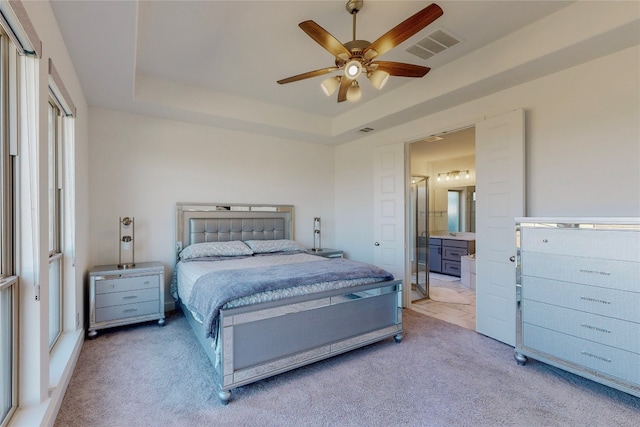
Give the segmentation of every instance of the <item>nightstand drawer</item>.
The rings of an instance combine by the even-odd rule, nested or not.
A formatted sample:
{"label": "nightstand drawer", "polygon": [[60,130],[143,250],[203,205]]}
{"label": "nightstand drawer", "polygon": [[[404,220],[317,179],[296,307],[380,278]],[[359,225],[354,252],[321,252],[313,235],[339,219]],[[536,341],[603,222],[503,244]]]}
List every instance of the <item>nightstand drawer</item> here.
{"label": "nightstand drawer", "polygon": [[96,294],[102,294],[152,288],[158,289],[159,285],[159,275],[155,274],[156,275],[147,275],[131,277],[113,278],[100,280],[96,280]]}
{"label": "nightstand drawer", "polygon": [[147,315],[157,314],[160,309],[159,304],[159,300],[158,300],[132,304],[126,304],[101,308],[96,308],[95,312],[96,322],[102,322]]}
{"label": "nightstand drawer", "polygon": [[96,295],[96,308],[100,308],[117,305],[126,304],[131,304],[141,302],[159,300],[159,292],[157,287],[155,288],[143,289],[121,292],[114,292]]}

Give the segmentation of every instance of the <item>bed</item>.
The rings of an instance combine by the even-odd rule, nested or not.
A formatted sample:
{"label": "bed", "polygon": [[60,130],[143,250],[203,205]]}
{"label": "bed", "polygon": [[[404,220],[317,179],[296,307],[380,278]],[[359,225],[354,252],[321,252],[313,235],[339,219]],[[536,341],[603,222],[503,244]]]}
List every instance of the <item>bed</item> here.
{"label": "bed", "polygon": [[349,260],[325,258],[308,253],[294,239],[294,207],[287,205],[260,206],[250,205],[178,203],[176,207],[176,248],[178,256],[171,291],[203,348],[214,366],[219,398],[222,404],[230,402],[232,389],[293,369],[389,338],[402,341],[402,283],[387,272],[372,265]]}

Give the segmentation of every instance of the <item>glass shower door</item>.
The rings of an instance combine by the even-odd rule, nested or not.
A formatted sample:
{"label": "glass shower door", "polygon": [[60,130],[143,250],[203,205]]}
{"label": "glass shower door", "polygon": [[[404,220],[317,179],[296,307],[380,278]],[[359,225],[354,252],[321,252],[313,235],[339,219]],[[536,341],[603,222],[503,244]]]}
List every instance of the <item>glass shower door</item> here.
{"label": "glass shower door", "polygon": [[412,288],[414,296],[413,299],[427,298],[429,295],[429,242],[428,209],[429,204],[428,195],[428,176],[412,176],[411,196],[412,210],[412,234],[413,246],[412,263]]}

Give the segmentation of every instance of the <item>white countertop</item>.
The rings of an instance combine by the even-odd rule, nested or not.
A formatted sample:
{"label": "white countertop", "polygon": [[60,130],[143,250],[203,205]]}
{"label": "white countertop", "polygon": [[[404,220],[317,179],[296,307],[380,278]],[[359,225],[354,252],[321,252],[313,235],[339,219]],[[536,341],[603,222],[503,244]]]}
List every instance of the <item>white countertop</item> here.
{"label": "white countertop", "polygon": [[435,232],[429,236],[432,238],[455,240],[476,241],[476,233],[470,232],[448,233],[450,232]]}

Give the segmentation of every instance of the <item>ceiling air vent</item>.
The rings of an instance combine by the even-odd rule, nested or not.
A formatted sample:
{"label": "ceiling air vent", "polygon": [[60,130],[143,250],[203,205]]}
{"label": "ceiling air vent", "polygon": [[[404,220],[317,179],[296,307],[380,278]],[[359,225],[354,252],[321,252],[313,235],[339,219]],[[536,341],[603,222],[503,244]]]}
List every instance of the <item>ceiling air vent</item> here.
{"label": "ceiling air vent", "polygon": [[369,127],[366,127],[361,129],[357,132],[364,133],[368,133],[374,131],[374,129]]}
{"label": "ceiling air vent", "polygon": [[431,33],[425,38],[413,45],[407,48],[406,51],[425,60],[450,48],[461,42],[461,40],[452,34],[450,31],[440,28]]}

